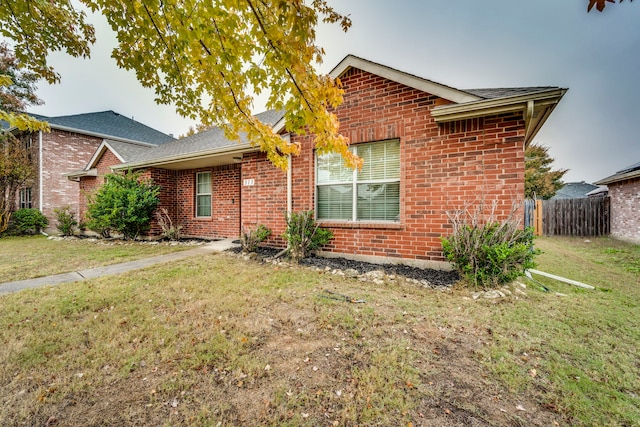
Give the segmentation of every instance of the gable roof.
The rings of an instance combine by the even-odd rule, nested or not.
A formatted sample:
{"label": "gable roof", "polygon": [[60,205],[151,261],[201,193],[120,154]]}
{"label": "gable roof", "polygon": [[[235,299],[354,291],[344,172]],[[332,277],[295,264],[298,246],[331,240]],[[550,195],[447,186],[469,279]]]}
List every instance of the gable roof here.
{"label": "gable roof", "polygon": [[101,138],[131,142],[143,142],[156,145],[175,140],[175,138],[113,111],[97,112],[63,116],[50,117],[37,114],[29,114],[39,120],[48,122],[51,128],[55,129],[84,134]]}
{"label": "gable roof", "polygon": [[556,193],[551,199],[567,199],[582,198],[587,197],[588,193],[600,188],[597,185],[590,184],[583,181],[581,182],[576,182],[566,183],[563,187],[559,189]]}
{"label": "gable roof", "polygon": [[66,176],[70,179],[76,179],[83,176],[97,176],[97,171],[96,167],[98,162],[107,150],[111,151],[119,161],[124,163],[131,160],[145,152],[154,148],[157,145],[139,142],[129,142],[110,140],[105,139],[98,148],[97,148],[92,157],[83,169],[64,174]]}
{"label": "gable roof", "polygon": [[608,177],[602,179],[594,183],[601,185],[606,185],[631,179],[640,177],[640,161],[627,167],[623,169]]}
{"label": "gable roof", "polygon": [[[143,151],[123,165],[119,165],[116,169],[121,169],[133,167],[141,167],[149,165],[163,165],[168,168],[179,168],[186,162],[191,162],[189,167],[193,167],[193,159],[198,158],[208,158],[225,154],[227,163],[232,163],[234,154],[250,151],[254,151],[258,149],[252,146],[244,134],[240,134],[240,141],[232,141],[226,138],[224,131],[221,127],[214,127],[193,135],[157,146],[150,150]],[[278,122],[284,115],[284,111],[274,110],[268,110],[255,116],[263,122],[272,125]]]}
{"label": "gable roof", "polygon": [[[529,143],[544,123],[564,94],[566,89],[548,86],[536,87],[473,89],[461,90],[420,77],[349,54],[329,73],[333,78],[340,78],[353,67],[434,95],[453,102],[452,104],[442,105],[433,108],[430,113],[438,123],[510,112],[522,112],[526,123],[525,144]],[[146,152],[131,161],[116,168],[141,167],[155,165],[176,169],[209,165],[212,158],[216,158],[216,164],[231,163],[236,160],[236,156],[244,152],[257,150],[242,135],[240,142],[229,141],[221,128],[216,127],[192,136],[164,144]],[[283,111],[270,110],[256,116],[264,122],[272,125],[275,132],[281,132],[286,129]]]}

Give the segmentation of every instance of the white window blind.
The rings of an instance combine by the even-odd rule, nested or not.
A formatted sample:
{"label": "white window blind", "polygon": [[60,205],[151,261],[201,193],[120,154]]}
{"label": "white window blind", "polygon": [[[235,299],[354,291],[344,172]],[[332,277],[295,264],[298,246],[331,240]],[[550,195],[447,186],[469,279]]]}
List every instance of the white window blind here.
{"label": "white window blind", "polygon": [[352,147],[353,152],[363,159],[364,165],[361,171],[354,171],[346,167],[341,156],[333,153],[317,157],[317,218],[321,220],[374,221],[399,221],[400,165],[400,149],[398,140],[391,140],[357,145]]}
{"label": "white window blind", "polygon": [[196,217],[211,217],[211,172],[201,172],[196,174]]}

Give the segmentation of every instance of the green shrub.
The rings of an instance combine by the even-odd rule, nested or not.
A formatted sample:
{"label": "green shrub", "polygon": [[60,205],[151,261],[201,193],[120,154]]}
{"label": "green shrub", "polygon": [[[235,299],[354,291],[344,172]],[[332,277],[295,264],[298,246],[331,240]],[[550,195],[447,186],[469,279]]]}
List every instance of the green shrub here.
{"label": "green shrub", "polygon": [[63,207],[54,209],[54,214],[56,215],[57,223],[57,228],[63,236],[73,236],[75,229],[78,224],[75,211],[72,210],[70,206],[65,206]]}
{"label": "green shrub", "polygon": [[315,221],[313,211],[304,211],[300,213],[292,212],[286,219],[286,229],[283,235],[284,239],[288,242],[288,252],[290,257],[297,262],[308,256],[309,253],[328,243],[333,237],[332,231],[321,228]]}
{"label": "green shrub", "polygon": [[107,238],[112,230],[123,235],[123,239],[136,239],[140,234],[149,230],[152,215],[159,203],[159,196],[160,187],[153,184],[151,180],[141,180],[139,174],[130,173],[125,175],[110,174],[105,177],[105,182],[90,199],[87,212],[88,222],[88,227],[92,230],[101,234]]}
{"label": "green shrub", "polygon": [[462,225],[454,228],[454,234],[447,238],[442,237],[442,242],[444,253],[447,259],[454,264],[459,273],[475,286],[486,288],[493,287],[512,281],[523,274],[524,270],[535,267],[533,259],[537,252],[533,250],[533,228],[519,229],[513,222],[506,222],[500,223],[495,222],[482,225]]}
{"label": "green shrub", "polygon": [[272,232],[269,228],[262,224],[259,224],[255,230],[247,230],[243,228],[240,238],[241,245],[244,251],[249,252],[253,252],[257,249],[258,245],[267,239],[272,233]]}
{"label": "green shrub", "polygon": [[14,212],[11,217],[14,226],[18,234],[33,234],[37,233],[47,226],[49,221],[38,209],[30,208],[23,208]]}

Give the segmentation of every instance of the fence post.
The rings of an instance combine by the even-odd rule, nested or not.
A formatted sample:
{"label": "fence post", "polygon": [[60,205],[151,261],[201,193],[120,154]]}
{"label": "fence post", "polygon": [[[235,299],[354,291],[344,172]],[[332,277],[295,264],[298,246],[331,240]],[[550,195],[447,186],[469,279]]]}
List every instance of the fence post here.
{"label": "fence post", "polygon": [[543,207],[542,200],[535,200],[534,217],[534,232],[535,236],[543,236]]}

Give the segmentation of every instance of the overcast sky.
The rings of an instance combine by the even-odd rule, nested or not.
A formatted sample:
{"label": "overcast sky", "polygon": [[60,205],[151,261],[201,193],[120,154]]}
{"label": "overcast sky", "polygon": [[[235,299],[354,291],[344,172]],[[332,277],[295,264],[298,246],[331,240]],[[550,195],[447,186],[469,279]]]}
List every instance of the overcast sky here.
{"label": "overcast sky", "polygon": [[[347,54],[352,54],[441,83],[462,89],[487,87],[558,86],[570,89],[536,137],[537,142],[550,148],[555,168],[569,169],[564,181],[593,181],[606,177],[627,166],[640,161],[640,106],[640,1],[617,4],[608,3],[604,13],[586,11],[587,0],[543,0],[531,1],[495,0],[435,0],[425,1],[393,0],[329,0],[339,12],[351,15],[353,26],[345,35],[338,27],[322,26],[318,32],[318,44],[325,48],[327,55],[320,71],[328,72]],[[62,76],[62,83],[54,86],[40,83],[38,94],[47,104],[30,110],[35,113],[53,116],[112,110],[167,133],[183,134],[193,122],[180,118],[172,107],[155,105],[153,92],[140,86],[133,73],[118,69],[110,55],[116,40],[100,15],[89,17],[96,27],[97,40],[90,60],[74,59],[61,54],[52,55],[51,63]]]}

